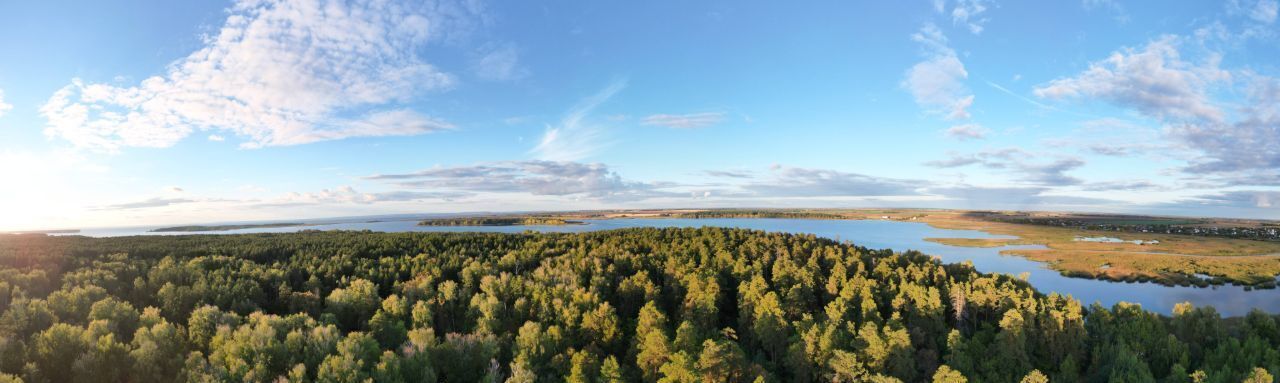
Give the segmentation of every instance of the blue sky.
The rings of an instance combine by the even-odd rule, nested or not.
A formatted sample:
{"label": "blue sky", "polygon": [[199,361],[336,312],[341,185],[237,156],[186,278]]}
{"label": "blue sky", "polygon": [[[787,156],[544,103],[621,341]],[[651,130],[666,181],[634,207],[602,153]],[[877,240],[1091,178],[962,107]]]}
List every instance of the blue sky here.
{"label": "blue sky", "polygon": [[1276,0],[1209,2],[1118,1],[1048,2],[973,1],[827,2],[801,5],[760,2],[435,2],[246,0],[242,1],[4,2],[0,9],[0,180],[0,230],[280,219],[392,213],[667,207],[923,207],[1060,210],[1280,218],[1280,50]]}

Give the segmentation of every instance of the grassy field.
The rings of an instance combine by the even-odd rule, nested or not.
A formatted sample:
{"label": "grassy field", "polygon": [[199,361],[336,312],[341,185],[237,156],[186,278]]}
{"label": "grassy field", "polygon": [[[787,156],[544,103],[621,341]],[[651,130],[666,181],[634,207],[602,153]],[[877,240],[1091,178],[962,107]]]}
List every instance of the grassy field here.
{"label": "grassy field", "polygon": [[[1049,248],[1042,250],[1007,250],[1001,253],[1020,256],[1047,263],[1050,267],[1068,276],[1125,281],[1141,280],[1166,284],[1201,285],[1226,282],[1263,287],[1275,286],[1275,276],[1280,274],[1280,243],[1249,240],[1146,233],[1122,233],[985,221],[966,216],[960,212],[932,211],[915,219],[939,228],[977,230],[995,234],[1017,236],[1015,240],[932,238],[928,240],[949,245],[975,247],[994,247],[1019,244],[1040,244]],[[1113,243],[1076,241],[1076,237],[1100,237],[1110,237],[1124,240],[1159,241],[1155,244]],[[1208,281],[1195,274],[1213,276]]]}
{"label": "grassy field", "polygon": [[999,247],[1011,245],[1024,244],[1020,239],[985,239],[963,238],[926,238],[927,241],[953,246],[971,247],[988,248]]}
{"label": "grassy field", "polygon": [[[1264,288],[1275,287],[1275,274],[1280,274],[1280,261],[1274,257],[1260,256],[1221,257],[1203,256],[1183,256],[1153,253],[1126,253],[1048,249],[1044,250],[1009,250],[1001,253],[1020,256],[1047,263],[1053,268],[1068,276],[1123,281],[1148,281],[1171,285],[1193,285],[1204,286],[1226,282]],[[1211,276],[1207,278],[1196,277],[1197,274]]]}

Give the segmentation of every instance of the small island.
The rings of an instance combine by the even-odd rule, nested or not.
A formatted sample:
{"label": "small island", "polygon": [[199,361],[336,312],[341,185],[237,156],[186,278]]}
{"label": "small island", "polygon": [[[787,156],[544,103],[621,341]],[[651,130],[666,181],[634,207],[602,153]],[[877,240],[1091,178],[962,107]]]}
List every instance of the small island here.
{"label": "small island", "polygon": [[224,231],[248,229],[273,228],[277,228],[303,226],[308,225],[304,223],[268,223],[264,224],[245,224],[223,225],[195,225],[167,227],[150,230],[149,232],[196,232],[219,231]]}
{"label": "small island", "polygon": [[439,218],[423,220],[418,223],[419,226],[536,226],[573,225],[580,224],[584,222],[567,220],[559,218],[537,217],[459,217],[457,218]]}

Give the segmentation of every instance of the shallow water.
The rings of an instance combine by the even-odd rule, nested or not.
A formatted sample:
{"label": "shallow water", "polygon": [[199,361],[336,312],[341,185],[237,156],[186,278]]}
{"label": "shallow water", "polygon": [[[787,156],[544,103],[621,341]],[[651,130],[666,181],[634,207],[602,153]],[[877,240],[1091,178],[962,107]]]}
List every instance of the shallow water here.
{"label": "shallow water", "polygon": [[1212,305],[1225,316],[1243,315],[1255,308],[1275,314],[1280,312],[1280,290],[1246,291],[1240,286],[1194,287],[1170,287],[1152,283],[1127,283],[1065,277],[1037,262],[1015,256],[1001,256],[1000,250],[1044,248],[1038,245],[989,248],[956,247],[924,241],[925,238],[1014,238],[1007,236],[992,235],[981,231],[940,229],[916,222],[861,220],[758,219],[743,218],[739,219],[630,219],[586,220],[584,225],[538,226],[465,226],[439,227],[417,226],[415,221],[347,222],[294,227],[250,229],[199,233],[149,233],[151,227],[96,229],[83,230],[80,235],[97,236],[266,233],[271,232],[293,232],[301,230],[366,230],[392,232],[418,231],[437,232],[522,232],[528,230],[551,232],[577,232],[639,227],[736,227],[761,230],[806,233],[839,240],[846,240],[860,246],[877,249],[888,248],[899,251],[916,250],[939,257],[943,262],[952,263],[971,261],[977,270],[988,273],[1029,274],[1028,281],[1044,293],[1056,292],[1074,297],[1086,303],[1097,302],[1109,306],[1121,301],[1132,302],[1159,313],[1170,314],[1175,304],[1188,301],[1198,306]]}

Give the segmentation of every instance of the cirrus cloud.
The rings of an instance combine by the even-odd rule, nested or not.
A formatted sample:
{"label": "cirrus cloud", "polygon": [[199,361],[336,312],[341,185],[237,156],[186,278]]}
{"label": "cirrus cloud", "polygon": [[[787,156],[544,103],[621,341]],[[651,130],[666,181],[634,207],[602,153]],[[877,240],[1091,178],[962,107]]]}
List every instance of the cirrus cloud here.
{"label": "cirrus cloud", "polygon": [[594,110],[626,87],[627,83],[626,79],[617,79],[598,92],[580,101],[566,112],[557,125],[548,125],[537,145],[529,151],[540,160],[555,161],[577,161],[592,156],[611,144],[605,140],[606,132],[604,127],[589,120]]}
{"label": "cirrus cloud", "polygon": [[700,113],[678,114],[656,114],[645,117],[640,123],[644,125],[661,126],[680,129],[690,129],[706,127],[718,124],[723,121],[726,113],[720,112],[704,112]]}

